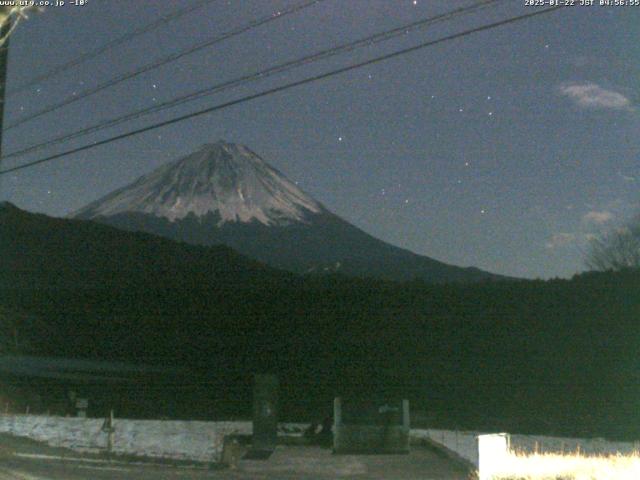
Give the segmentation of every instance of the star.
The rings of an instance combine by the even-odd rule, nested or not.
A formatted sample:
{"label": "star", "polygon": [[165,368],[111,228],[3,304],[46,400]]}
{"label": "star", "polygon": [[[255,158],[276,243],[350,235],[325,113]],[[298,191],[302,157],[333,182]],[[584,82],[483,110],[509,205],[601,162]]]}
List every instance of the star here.
{"label": "star", "polygon": [[341,136],[339,136],[338,139],[339,142],[342,142],[343,141],[343,137]]}
{"label": "star", "polygon": [[493,116],[493,112],[488,112],[488,116]]}
{"label": "star", "polygon": [[481,209],[480,212],[481,214],[485,214],[486,212],[486,210],[485,209]]}
{"label": "star", "polygon": [[459,111],[461,113],[464,111],[463,108],[460,108]]}
{"label": "star", "polygon": [[491,100],[493,98],[491,96],[487,96],[487,100]]}
{"label": "star", "polygon": [[470,165],[470,163],[469,162],[465,162],[464,165],[465,167],[469,167]]}
{"label": "star", "polygon": [[157,84],[153,84],[152,87],[153,89],[157,89]]}
{"label": "star", "polygon": [[412,2],[414,6],[417,5],[418,1],[417,3],[417,0],[413,0],[413,2]]}

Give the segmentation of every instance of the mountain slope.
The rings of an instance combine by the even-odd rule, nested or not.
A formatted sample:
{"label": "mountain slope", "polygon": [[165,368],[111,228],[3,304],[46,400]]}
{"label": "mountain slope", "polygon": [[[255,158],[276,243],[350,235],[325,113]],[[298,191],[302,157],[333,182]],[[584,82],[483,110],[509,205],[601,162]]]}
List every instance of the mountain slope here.
{"label": "mountain slope", "polygon": [[150,234],[129,232],[91,222],[61,219],[25,212],[6,202],[0,205],[0,251],[2,255],[0,266],[0,287],[17,289],[26,288],[62,289],[67,288],[112,288],[125,289],[132,286],[149,285],[163,285],[163,288],[232,284],[240,285],[289,278],[290,274],[272,269],[258,262],[245,258],[225,246],[204,247],[179,243]]}
{"label": "mountain slope", "polygon": [[75,218],[94,220],[128,230],[143,231],[194,244],[207,245],[224,244],[250,257],[297,273],[336,271],[354,276],[399,280],[421,279],[432,282],[476,281],[498,277],[475,268],[456,267],[388,244],[371,236],[330,212],[246,147],[222,142],[205,146],[194,154],[162,166],[132,183],[88,205],[74,214]]}

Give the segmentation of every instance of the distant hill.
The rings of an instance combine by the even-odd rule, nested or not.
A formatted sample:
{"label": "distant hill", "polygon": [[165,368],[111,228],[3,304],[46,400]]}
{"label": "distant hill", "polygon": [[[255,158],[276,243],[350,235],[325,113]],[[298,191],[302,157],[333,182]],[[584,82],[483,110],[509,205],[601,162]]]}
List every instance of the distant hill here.
{"label": "distant hill", "polygon": [[338,272],[353,276],[397,280],[421,279],[430,282],[472,282],[500,277],[473,267],[466,268],[450,265],[394,246],[375,238],[332,213],[246,147],[221,141],[201,147],[197,152],[165,165],[79,210],[72,217],[94,220],[128,230],[149,232],[173,239],[199,245],[224,244],[245,255],[273,266],[299,273]]}
{"label": "distant hill", "polygon": [[0,285],[13,288],[82,288],[122,288],[143,285],[160,285],[164,288],[200,287],[215,284],[233,283],[245,285],[263,282],[270,279],[284,279],[292,276],[245,257],[224,246],[205,247],[176,242],[148,234],[129,232],[91,222],[61,219],[25,212],[6,202],[0,205],[0,250],[2,257],[0,268]]}

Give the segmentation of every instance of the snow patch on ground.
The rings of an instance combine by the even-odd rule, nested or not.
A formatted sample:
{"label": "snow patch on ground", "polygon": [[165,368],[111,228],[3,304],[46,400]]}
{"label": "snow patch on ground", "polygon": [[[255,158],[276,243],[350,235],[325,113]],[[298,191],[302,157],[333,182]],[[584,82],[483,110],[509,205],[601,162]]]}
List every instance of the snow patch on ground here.
{"label": "snow patch on ground", "polygon": [[[221,422],[114,419],[113,453],[125,455],[204,462],[217,462],[220,458],[225,435],[236,434],[248,435],[252,433],[252,423],[235,421]],[[0,432],[28,438],[45,443],[52,447],[61,447],[80,452],[101,452],[107,449],[108,435],[102,430],[103,419],[96,419],[26,415],[0,416]],[[511,435],[511,448],[518,451],[548,453],[581,451],[585,455],[600,454],[631,453],[640,449],[640,442],[612,442],[602,439],[586,439],[520,435]],[[478,466],[477,436],[486,432],[469,432],[431,429],[412,429],[409,434],[412,440],[427,440],[433,442],[474,465]],[[308,425],[300,423],[280,423],[279,435],[300,436]]]}
{"label": "snow patch on ground", "polygon": [[[629,454],[640,450],[640,442],[615,442],[600,438],[576,438],[522,435],[515,434],[510,436],[510,445],[512,450],[528,453],[532,453],[536,451],[540,453],[559,453],[580,451],[583,455],[624,454]],[[473,432],[425,429],[411,430],[410,434],[412,439],[427,439],[440,445],[477,467],[479,463],[477,443],[476,437],[489,432]]]}
{"label": "snow patch on ground", "polygon": [[[221,455],[224,436],[231,434],[252,434],[252,422],[216,422],[141,420],[115,419],[114,423],[113,452],[117,454],[207,462],[218,461]],[[43,442],[52,447],[62,447],[81,452],[97,452],[107,450],[108,434],[102,431],[103,419],[96,419],[21,415],[0,417],[0,432],[28,438]]]}

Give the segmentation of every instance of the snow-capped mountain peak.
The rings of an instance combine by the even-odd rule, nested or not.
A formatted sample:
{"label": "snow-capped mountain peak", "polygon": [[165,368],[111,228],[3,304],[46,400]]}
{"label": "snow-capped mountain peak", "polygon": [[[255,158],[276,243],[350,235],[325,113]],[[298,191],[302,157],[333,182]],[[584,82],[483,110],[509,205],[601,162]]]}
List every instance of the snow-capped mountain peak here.
{"label": "snow-capped mountain peak", "polygon": [[284,225],[296,222],[304,222],[307,215],[320,213],[325,210],[320,204],[300,190],[296,185],[245,146],[219,141],[212,144],[205,144],[196,152],[178,160],[164,165],[141,177],[133,183],[110,194],[90,204],[72,216],[84,218],[106,217],[127,213],[143,213],[165,218],[172,222],[182,219],[192,214],[199,218],[209,214],[219,215],[219,224],[230,222],[246,223],[256,221],[265,225]]}

